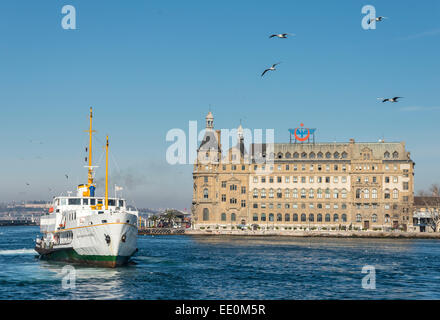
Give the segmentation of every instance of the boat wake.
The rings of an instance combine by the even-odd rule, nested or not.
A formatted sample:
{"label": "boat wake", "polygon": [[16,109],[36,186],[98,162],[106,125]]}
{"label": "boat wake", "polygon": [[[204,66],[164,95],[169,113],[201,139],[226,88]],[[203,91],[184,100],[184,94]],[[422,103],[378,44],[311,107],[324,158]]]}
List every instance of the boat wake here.
{"label": "boat wake", "polygon": [[35,250],[34,249],[30,249],[22,248],[24,249],[6,250],[0,250],[0,255],[17,255],[32,254],[36,254]]}

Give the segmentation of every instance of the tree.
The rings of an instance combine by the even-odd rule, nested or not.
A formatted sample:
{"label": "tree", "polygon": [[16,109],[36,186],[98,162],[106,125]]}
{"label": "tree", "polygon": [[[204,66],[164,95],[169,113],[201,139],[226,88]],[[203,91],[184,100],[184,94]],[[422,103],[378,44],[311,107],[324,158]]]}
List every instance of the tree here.
{"label": "tree", "polygon": [[429,221],[430,225],[434,232],[437,232],[440,226],[440,215],[439,211],[440,207],[440,186],[437,184],[432,184],[428,191],[421,190],[418,194],[421,200],[425,207],[426,212],[429,217]]}
{"label": "tree", "polygon": [[150,221],[153,221],[153,227],[156,227],[156,223],[158,219],[159,218],[155,215],[151,216],[148,218]]}
{"label": "tree", "polygon": [[177,215],[176,214],[176,210],[166,210],[165,213],[164,217],[168,222],[169,226],[172,227],[174,223],[174,221]]}

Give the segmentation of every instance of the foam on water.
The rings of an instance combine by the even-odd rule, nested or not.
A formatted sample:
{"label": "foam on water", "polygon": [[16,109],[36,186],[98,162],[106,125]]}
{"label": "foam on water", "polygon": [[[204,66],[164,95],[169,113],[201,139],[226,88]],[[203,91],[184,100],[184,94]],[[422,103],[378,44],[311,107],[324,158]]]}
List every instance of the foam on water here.
{"label": "foam on water", "polygon": [[34,249],[30,249],[24,248],[23,249],[7,250],[0,250],[0,255],[16,255],[33,254],[37,254],[35,250]]}

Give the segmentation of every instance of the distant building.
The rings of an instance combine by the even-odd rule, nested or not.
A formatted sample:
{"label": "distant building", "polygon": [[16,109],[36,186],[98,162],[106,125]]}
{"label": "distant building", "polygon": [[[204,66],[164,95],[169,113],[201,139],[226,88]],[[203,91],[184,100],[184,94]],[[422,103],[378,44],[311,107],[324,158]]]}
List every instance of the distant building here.
{"label": "distant building", "polygon": [[440,222],[440,197],[434,196],[415,196],[414,201],[413,224],[416,231],[423,232],[433,232],[438,231]]}
{"label": "distant building", "polygon": [[222,154],[220,130],[214,131],[214,118],[211,112],[206,116],[206,134],[199,148],[193,172],[193,211],[195,228],[230,228],[244,225],[254,228],[270,229],[277,228],[285,229],[304,228],[316,230],[335,229],[349,229],[388,230],[392,229],[413,230],[412,210],[414,183],[414,164],[403,142],[389,142],[357,143],[352,139],[346,143],[297,143],[251,144],[249,154],[245,148],[241,124],[237,131],[238,144]]}

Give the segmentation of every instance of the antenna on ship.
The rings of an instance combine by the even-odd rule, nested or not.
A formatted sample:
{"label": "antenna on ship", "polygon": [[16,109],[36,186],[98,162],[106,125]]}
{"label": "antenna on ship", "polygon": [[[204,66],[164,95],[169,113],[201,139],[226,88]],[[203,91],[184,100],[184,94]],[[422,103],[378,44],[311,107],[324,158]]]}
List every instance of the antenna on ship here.
{"label": "antenna on ship", "polygon": [[92,134],[97,131],[92,129],[93,110],[91,106],[90,108],[89,125],[89,130],[84,131],[89,134],[89,145],[87,150],[88,150],[88,166],[86,166],[88,169],[88,178],[87,191],[83,191],[83,196],[94,197],[95,188],[96,188],[94,184],[93,169],[95,166],[92,165]]}
{"label": "antenna on ship", "polygon": [[109,143],[108,134],[106,137],[106,168],[105,185],[105,210],[108,210],[108,155]]}

